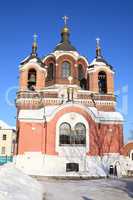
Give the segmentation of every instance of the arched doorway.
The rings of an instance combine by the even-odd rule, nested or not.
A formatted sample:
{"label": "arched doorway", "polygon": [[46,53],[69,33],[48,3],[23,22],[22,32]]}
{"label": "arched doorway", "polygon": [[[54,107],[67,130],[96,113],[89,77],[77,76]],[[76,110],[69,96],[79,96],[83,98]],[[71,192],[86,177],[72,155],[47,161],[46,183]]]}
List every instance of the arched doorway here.
{"label": "arched doorway", "polygon": [[30,69],[28,72],[28,79],[27,86],[29,90],[34,91],[36,86],[36,70],[34,69]]}
{"label": "arched doorway", "polygon": [[99,93],[102,94],[106,94],[107,92],[107,77],[105,72],[104,71],[100,71],[98,75],[98,83]]}

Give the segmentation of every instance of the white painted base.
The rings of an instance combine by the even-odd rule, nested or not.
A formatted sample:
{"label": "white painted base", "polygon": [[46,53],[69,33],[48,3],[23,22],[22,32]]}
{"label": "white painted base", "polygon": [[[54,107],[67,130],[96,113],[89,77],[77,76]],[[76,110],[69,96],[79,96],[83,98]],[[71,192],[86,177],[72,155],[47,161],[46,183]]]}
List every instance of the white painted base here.
{"label": "white painted base", "polygon": [[[21,169],[24,172],[30,175],[51,176],[76,176],[91,177],[95,177],[106,176],[108,173],[109,167],[110,165],[117,166],[117,170],[118,176],[127,175],[127,171],[129,167],[129,162],[130,164],[130,168],[132,168],[133,170],[133,161],[132,161],[125,157],[121,156],[117,154],[113,154],[106,156],[101,160],[99,157],[85,156],[82,155],[77,157],[71,156],[72,157],[61,156],[57,156],[45,155],[40,152],[28,152],[23,155],[17,155],[14,159],[14,164],[15,162],[17,168]],[[71,162],[78,163],[79,165],[79,172],[66,172],[66,164]]]}

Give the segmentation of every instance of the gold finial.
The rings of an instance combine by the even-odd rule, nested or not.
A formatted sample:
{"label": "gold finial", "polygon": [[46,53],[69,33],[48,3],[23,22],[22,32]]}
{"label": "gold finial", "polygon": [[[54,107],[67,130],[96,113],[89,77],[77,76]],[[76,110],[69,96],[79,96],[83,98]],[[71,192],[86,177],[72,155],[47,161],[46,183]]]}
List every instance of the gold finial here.
{"label": "gold finial", "polygon": [[67,20],[70,18],[67,16],[63,16],[62,18],[64,21],[64,25],[67,26]]}
{"label": "gold finial", "polygon": [[62,18],[64,21],[64,27],[61,32],[62,33],[69,33],[69,28],[67,26],[67,20],[70,18],[66,16],[62,17]]}

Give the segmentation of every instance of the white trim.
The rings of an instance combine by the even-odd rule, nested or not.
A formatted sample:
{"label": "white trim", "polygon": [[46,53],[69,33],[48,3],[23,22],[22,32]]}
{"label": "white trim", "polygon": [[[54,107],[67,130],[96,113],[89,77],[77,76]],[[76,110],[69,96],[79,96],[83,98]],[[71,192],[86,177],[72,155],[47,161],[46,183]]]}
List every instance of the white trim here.
{"label": "white trim", "polygon": [[[76,104],[70,102],[70,103],[59,105],[61,106],[51,106],[51,111],[50,113],[49,111],[47,115],[47,106],[45,109],[45,113],[47,121],[48,122],[52,120],[58,112],[60,112],[62,109],[71,107],[76,108],[81,108],[79,109],[83,110],[88,113],[95,122],[97,123],[101,122],[100,123],[114,124],[118,123],[119,124],[123,123],[123,118],[121,114],[117,112],[107,112],[99,111],[94,107],[86,107],[82,105]],[[42,109],[32,110],[20,110],[19,115],[18,117],[20,121],[26,121],[28,120],[33,121],[35,120],[40,121],[38,120],[45,121],[43,120],[44,112],[44,108],[40,108]]]}
{"label": "white trim", "polygon": [[42,59],[42,63],[43,62],[47,61],[45,60],[51,57],[55,59],[56,59],[55,55],[52,53],[48,55]]}
{"label": "white trim", "polygon": [[101,65],[101,66],[98,65],[97,67],[95,64],[94,68],[88,68],[87,71],[89,74],[100,70],[104,70],[108,71],[113,74],[115,74],[115,72],[110,69],[107,65],[105,66]]}
{"label": "white trim", "polygon": [[78,59],[79,55],[80,54],[76,51],[65,51],[67,52],[61,51],[55,51],[53,54],[56,58],[57,59],[62,56],[65,55],[67,55],[72,56],[76,61]]}
{"label": "white trim", "polygon": [[78,52],[74,51],[76,52],[70,51],[65,52],[63,51],[56,51],[52,53],[43,58],[43,60],[41,61],[45,62],[47,58],[52,57],[56,60],[61,56],[64,55],[68,55],[72,57],[73,57],[76,61],[78,56],[79,56]]}
{"label": "white trim", "polygon": [[80,56],[78,52],[76,51],[65,51],[67,52],[61,51],[55,51],[55,52],[48,55],[44,58],[43,57],[43,62],[45,62],[47,58],[48,59],[50,57],[52,57],[57,60],[58,58],[64,55],[66,55],[70,56],[74,58],[74,60],[78,61],[79,59],[83,59],[86,63],[88,68],[89,64],[88,60],[83,56]]}
{"label": "white trim", "polygon": [[[84,147],[78,147],[78,148],[86,151],[87,153],[89,149],[89,127],[88,123],[84,117],[82,115],[75,112],[69,112],[71,113],[67,113],[61,116],[58,121],[56,125],[56,151],[58,152],[64,149],[68,150],[68,152],[70,148],[71,149],[71,147],[68,147],[70,146],[63,148],[65,147],[59,146],[59,128],[61,124],[65,122],[69,123],[72,129],[74,129],[75,125],[80,122],[84,124],[86,128],[86,146]],[[73,119],[71,118],[72,114],[74,116]],[[77,149],[77,146],[76,147]]]}
{"label": "white trim", "polygon": [[83,59],[86,63],[88,68],[89,64],[89,63],[86,57],[82,56],[79,56],[78,60],[81,59]]}
{"label": "white trim", "polygon": [[34,67],[39,69],[41,71],[45,71],[46,73],[46,69],[41,67],[38,63],[34,62],[29,62],[25,64],[20,66],[19,70],[22,71],[26,69],[27,68],[28,70],[31,66],[33,69],[33,64],[34,66]]}

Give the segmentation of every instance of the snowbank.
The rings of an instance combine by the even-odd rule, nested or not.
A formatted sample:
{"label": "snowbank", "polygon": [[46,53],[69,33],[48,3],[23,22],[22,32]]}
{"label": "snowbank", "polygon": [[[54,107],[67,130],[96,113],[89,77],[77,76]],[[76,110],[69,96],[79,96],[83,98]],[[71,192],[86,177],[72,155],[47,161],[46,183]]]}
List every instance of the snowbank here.
{"label": "snowbank", "polygon": [[42,187],[37,181],[25,174],[16,168],[15,167],[13,164],[6,164],[0,167],[0,200],[42,200],[42,196],[43,192]]}

